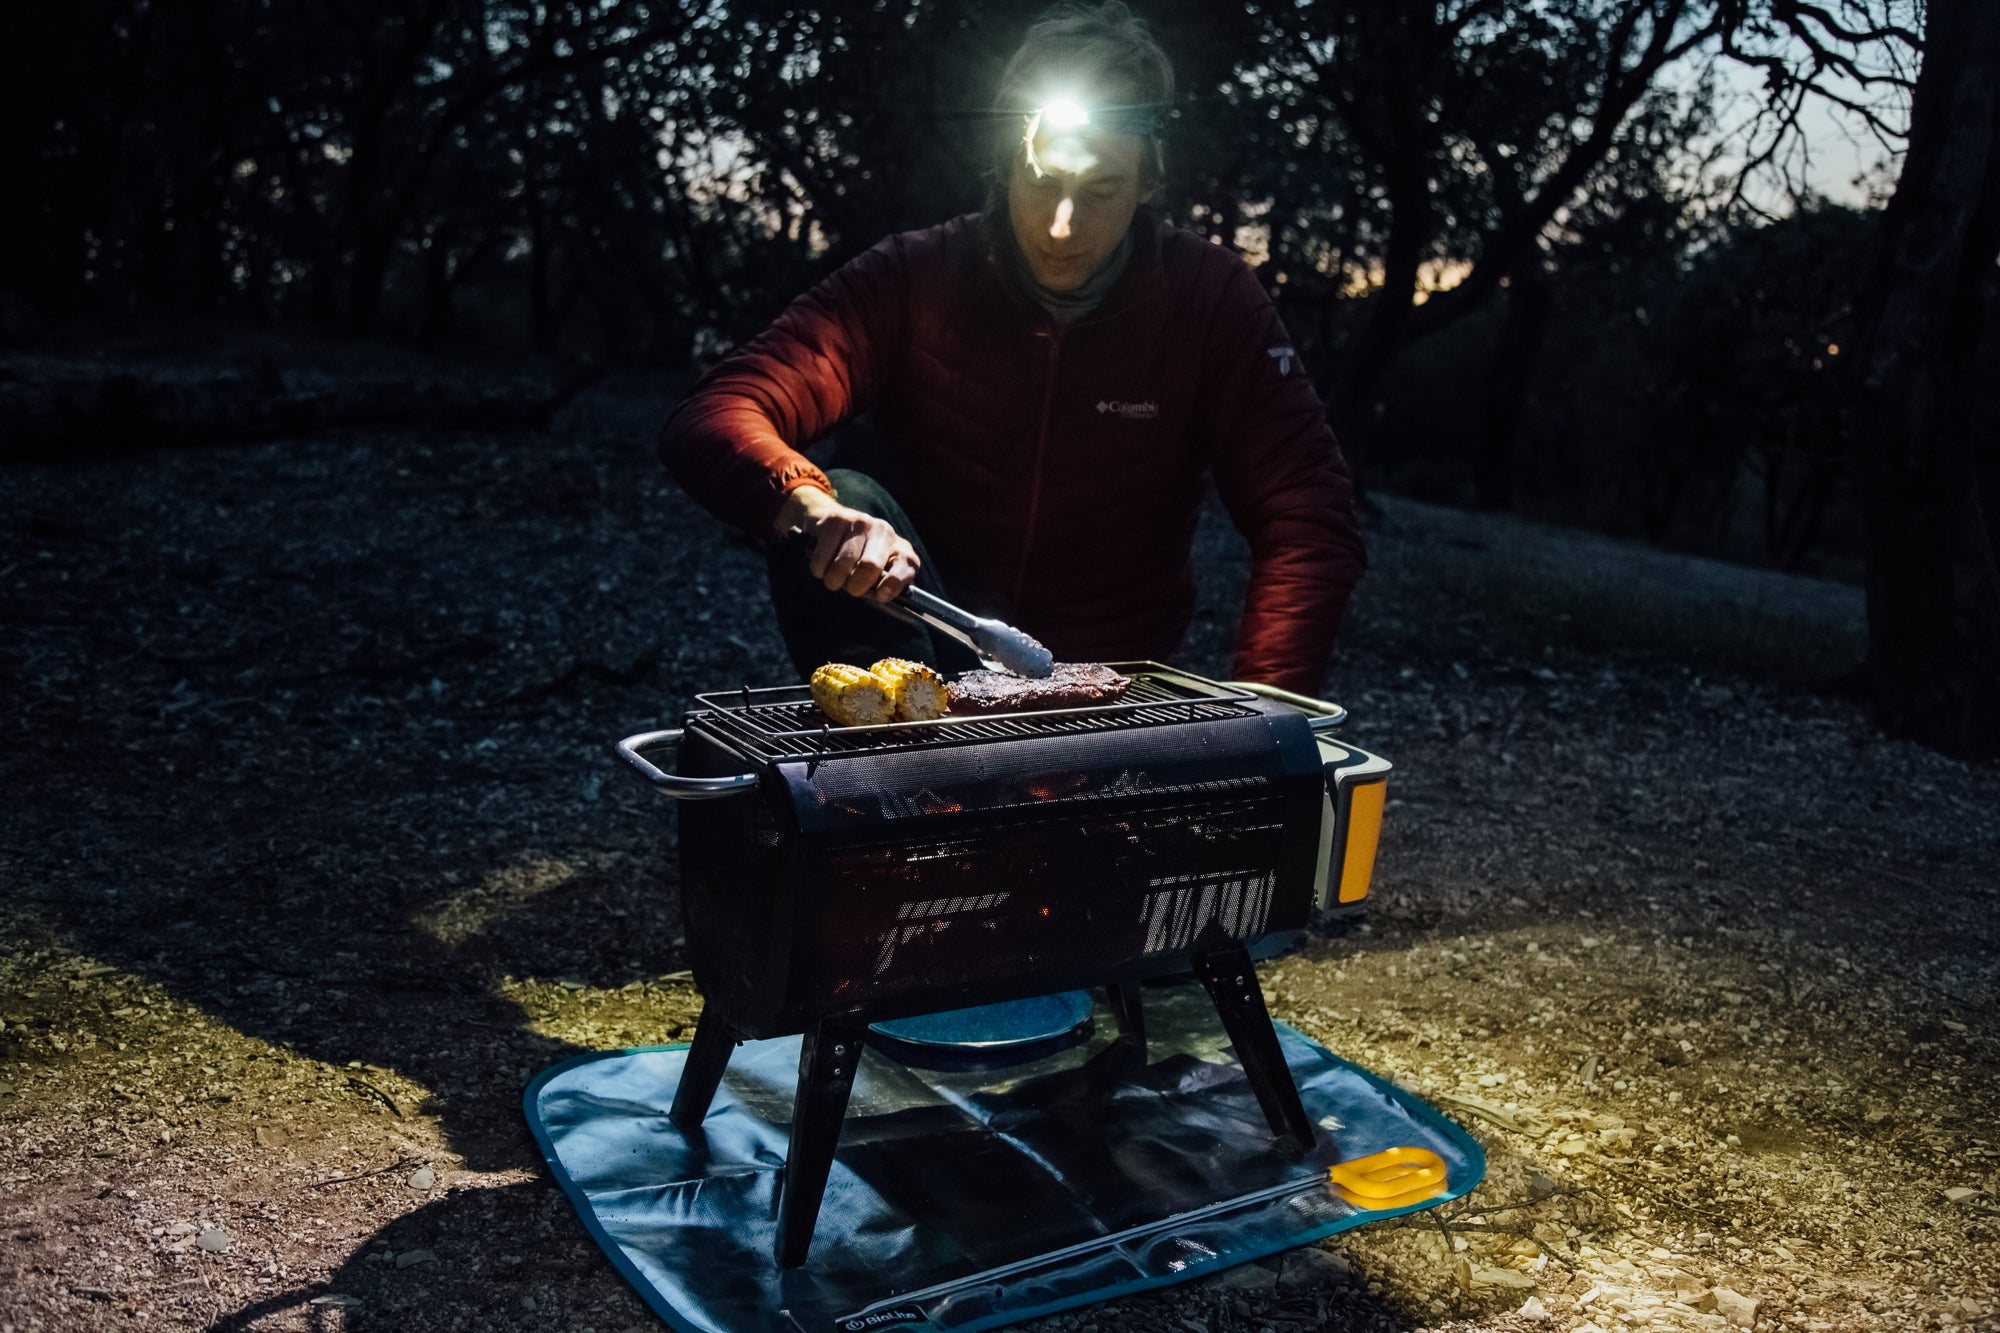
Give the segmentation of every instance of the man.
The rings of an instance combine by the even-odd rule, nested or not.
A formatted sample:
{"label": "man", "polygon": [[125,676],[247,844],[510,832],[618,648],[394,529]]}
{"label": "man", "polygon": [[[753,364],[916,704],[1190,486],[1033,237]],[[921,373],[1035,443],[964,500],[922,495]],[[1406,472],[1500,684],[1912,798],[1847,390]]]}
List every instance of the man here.
{"label": "man", "polygon": [[[772,540],[771,592],[788,648],[802,676],[821,663],[906,655],[948,668],[971,665],[961,648],[876,610],[912,582],[1028,631],[1068,662],[1167,658],[1177,650],[1195,605],[1190,551],[1206,478],[1211,478],[1254,555],[1233,675],[1311,694],[1319,692],[1337,624],[1365,562],[1347,471],[1289,338],[1250,268],[1227,250],[1160,224],[1146,208],[1163,171],[1157,133],[1174,94],[1167,57],[1122,3],[1057,8],[1032,27],[1001,78],[995,196],[988,211],[882,241],[794,303],[772,327],[710,371],[665,423],[661,456],[686,490],[722,519]],[[868,411],[884,445],[871,472],[821,470],[798,451]]]}

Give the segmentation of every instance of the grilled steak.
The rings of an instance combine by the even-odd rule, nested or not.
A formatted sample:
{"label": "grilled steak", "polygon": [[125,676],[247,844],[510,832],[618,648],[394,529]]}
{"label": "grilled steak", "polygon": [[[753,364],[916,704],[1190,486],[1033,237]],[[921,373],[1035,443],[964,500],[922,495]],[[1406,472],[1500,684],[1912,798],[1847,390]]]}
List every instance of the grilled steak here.
{"label": "grilled steak", "polygon": [[1103,665],[1058,663],[1049,678],[1037,679],[989,670],[966,671],[949,684],[950,713],[966,715],[1080,707],[1114,702],[1124,694],[1131,680]]}

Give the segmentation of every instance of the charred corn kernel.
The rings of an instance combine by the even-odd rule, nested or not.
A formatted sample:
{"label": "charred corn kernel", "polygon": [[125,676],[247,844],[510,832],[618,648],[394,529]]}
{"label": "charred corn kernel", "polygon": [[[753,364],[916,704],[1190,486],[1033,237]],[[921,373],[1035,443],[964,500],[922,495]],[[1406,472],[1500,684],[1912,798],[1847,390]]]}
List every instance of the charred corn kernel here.
{"label": "charred corn kernel", "polygon": [[886,723],[892,720],[893,710],[887,688],[870,672],[848,664],[827,664],[817,669],[811,678],[810,689],[815,705],[838,725],[848,726]]}
{"label": "charred corn kernel", "polygon": [[944,681],[933,669],[924,664],[897,658],[885,658],[873,664],[868,670],[886,686],[895,718],[901,721],[925,721],[944,716],[948,706],[948,695]]}

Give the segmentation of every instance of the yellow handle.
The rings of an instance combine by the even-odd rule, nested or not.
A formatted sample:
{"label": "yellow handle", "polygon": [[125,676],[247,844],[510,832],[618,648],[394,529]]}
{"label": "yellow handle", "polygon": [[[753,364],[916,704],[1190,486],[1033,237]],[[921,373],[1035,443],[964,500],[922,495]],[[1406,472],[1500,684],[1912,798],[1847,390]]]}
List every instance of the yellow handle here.
{"label": "yellow handle", "polygon": [[1418,1202],[1445,1192],[1447,1172],[1443,1159],[1430,1149],[1414,1146],[1399,1146],[1329,1167],[1329,1174],[1334,1191],[1347,1202],[1365,1210],[1387,1210]]}

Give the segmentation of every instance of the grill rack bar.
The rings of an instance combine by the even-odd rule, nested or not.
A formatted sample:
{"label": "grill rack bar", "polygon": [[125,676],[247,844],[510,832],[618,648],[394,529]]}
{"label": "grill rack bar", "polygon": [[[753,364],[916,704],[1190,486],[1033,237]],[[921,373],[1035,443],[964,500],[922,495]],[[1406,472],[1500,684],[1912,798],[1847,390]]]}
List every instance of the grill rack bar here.
{"label": "grill rack bar", "polygon": [[697,695],[686,719],[689,725],[700,725],[749,757],[767,762],[893,753],[938,744],[966,744],[1224,718],[1252,713],[1255,694],[1152,661],[1107,664],[1133,681],[1125,697],[1115,702],[1057,709],[944,717],[928,721],[840,727],[820,721],[806,685],[738,689]]}

